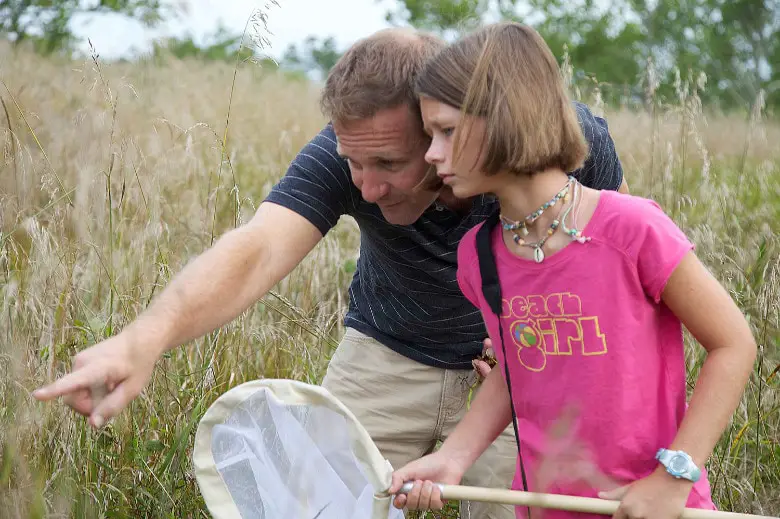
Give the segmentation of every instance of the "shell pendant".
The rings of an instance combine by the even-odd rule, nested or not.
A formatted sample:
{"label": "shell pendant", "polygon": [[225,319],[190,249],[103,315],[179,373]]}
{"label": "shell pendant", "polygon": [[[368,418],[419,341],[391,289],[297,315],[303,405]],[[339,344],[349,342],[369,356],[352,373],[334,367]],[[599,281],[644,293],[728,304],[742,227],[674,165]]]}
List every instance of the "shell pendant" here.
{"label": "shell pendant", "polygon": [[537,247],[535,248],[534,249],[534,259],[536,263],[540,263],[544,260],[545,256],[543,251],[541,247]]}

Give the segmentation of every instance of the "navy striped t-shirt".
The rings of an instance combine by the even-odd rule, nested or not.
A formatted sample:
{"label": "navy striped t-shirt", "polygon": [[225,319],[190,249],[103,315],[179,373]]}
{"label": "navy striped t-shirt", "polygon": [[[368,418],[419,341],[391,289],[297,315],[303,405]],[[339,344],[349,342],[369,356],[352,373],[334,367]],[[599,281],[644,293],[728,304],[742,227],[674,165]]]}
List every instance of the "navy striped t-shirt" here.
{"label": "navy striped t-shirt", "polygon": [[[335,132],[329,124],[304,147],[293,160],[286,174],[273,188],[266,200],[286,207],[304,216],[325,235],[343,215],[351,215],[360,228],[360,253],[355,273],[349,289],[350,301],[344,324],[372,337],[401,354],[430,366],[453,369],[471,369],[471,361],[481,353],[483,340],[487,335],[480,313],[460,292],[456,278],[456,260],[458,243],[467,230],[485,219],[499,206],[492,195],[477,196],[468,214],[461,215],[434,204],[412,225],[397,225],[386,222],[377,204],[365,202],[351,179],[348,163],[337,155]],[[605,121],[593,115],[585,105],[575,103],[580,123],[589,144],[589,155],[583,167],[573,173],[584,185],[598,189],[618,190],[624,175]]]}

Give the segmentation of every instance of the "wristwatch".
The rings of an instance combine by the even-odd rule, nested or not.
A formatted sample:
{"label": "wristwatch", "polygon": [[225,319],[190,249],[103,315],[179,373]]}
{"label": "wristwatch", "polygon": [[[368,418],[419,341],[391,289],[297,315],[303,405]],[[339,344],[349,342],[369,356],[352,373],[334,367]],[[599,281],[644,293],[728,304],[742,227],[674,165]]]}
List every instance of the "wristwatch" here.
{"label": "wristwatch", "polygon": [[675,451],[662,448],[657,451],[655,458],[666,468],[666,471],[675,478],[681,478],[696,482],[700,478],[701,472],[699,468],[694,463],[690,455],[680,450]]}

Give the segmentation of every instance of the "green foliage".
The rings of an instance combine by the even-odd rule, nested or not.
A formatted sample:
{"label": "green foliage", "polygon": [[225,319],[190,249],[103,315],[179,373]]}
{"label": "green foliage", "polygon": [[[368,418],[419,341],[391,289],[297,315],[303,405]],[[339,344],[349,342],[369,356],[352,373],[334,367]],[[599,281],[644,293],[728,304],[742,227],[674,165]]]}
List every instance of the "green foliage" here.
{"label": "green foliage", "polygon": [[313,36],[309,36],[300,47],[294,44],[290,45],[286,51],[282,61],[285,68],[300,71],[305,73],[312,72],[324,78],[341,56],[341,52],[337,50],[335,40],[331,37],[320,39]]}
{"label": "green foliage", "polygon": [[390,23],[407,23],[420,28],[431,30],[445,31],[450,30],[459,31],[478,23],[486,13],[489,6],[487,0],[407,0],[402,2],[400,8],[387,13],[386,18]]}
{"label": "green foliage", "polygon": [[179,38],[171,38],[153,43],[153,57],[159,60],[169,55],[180,59],[193,58],[208,61],[242,62],[252,60],[254,56],[254,52],[251,46],[241,45],[243,36],[230,33],[226,27],[220,25],[213,35],[209,36],[204,43],[200,44],[193,39],[192,34]]}
{"label": "green foliage", "polygon": [[161,21],[170,9],[164,8],[162,0],[0,0],[0,33],[18,45],[28,42],[32,43],[35,49],[44,54],[70,50],[74,42],[70,23],[74,16],[79,14],[118,13],[137,19],[146,25],[151,26]]}
{"label": "green foliage", "polygon": [[574,72],[574,82],[580,85],[587,79],[597,82],[602,95],[608,103],[619,104],[634,101],[641,95],[641,86],[637,82],[643,68],[643,58],[646,54],[642,32],[636,24],[623,22],[614,10],[598,6],[593,0],[584,0],[573,10],[570,3],[557,0],[530,0],[531,12],[521,18],[515,11],[502,11],[502,18],[525,22],[530,19],[542,19],[533,25],[546,40],[554,54],[562,60],[567,53]]}
{"label": "green foliage", "polygon": [[[706,77],[709,87],[703,101],[707,103],[717,103],[725,107],[751,105],[763,88],[777,102],[780,73],[780,60],[776,59],[780,46],[780,3],[773,0],[691,0],[681,3],[671,0],[652,2],[645,0],[630,0],[629,7],[637,16],[651,54],[662,64],[664,58],[674,63],[684,74],[694,78],[702,72]],[[673,81],[673,69],[667,65],[661,69],[663,83],[668,90]]]}
{"label": "green foliage", "polygon": [[397,8],[389,11],[386,18],[393,23],[408,24],[448,36],[458,35],[473,28],[483,20],[514,19],[534,26],[546,40],[560,61],[568,53],[576,80],[595,78],[605,101],[611,104],[630,104],[645,103],[652,97],[664,103],[674,102],[679,79],[695,82],[706,80],[708,87],[702,101],[706,104],[726,110],[751,105],[763,94],[769,107],[780,108],[780,2],[769,0],[614,0],[605,3],[592,0],[492,0],[400,0]]}

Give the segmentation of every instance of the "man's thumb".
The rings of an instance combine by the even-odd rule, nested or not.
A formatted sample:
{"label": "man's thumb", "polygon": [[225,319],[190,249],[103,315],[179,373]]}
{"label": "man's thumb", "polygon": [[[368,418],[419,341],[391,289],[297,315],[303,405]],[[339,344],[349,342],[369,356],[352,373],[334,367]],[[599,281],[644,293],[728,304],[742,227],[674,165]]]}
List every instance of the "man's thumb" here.
{"label": "man's thumb", "polygon": [[92,389],[95,402],[90,418],[91,423],[96,429],[100,429],[110,420],[120,413],[129,403],[132,398],[128,393],[128,387],[126,383],[122,383],[109,392],[106,388],[96,389],[94,386]]}
{"label": "man's thumb", "polygon": [[624,497],[627,492],[630,485],[626,485],[621,487],[607,491],[603,491],[598,493],[598,497],[601,499],[610,500],[615,500],[619,501]]}

